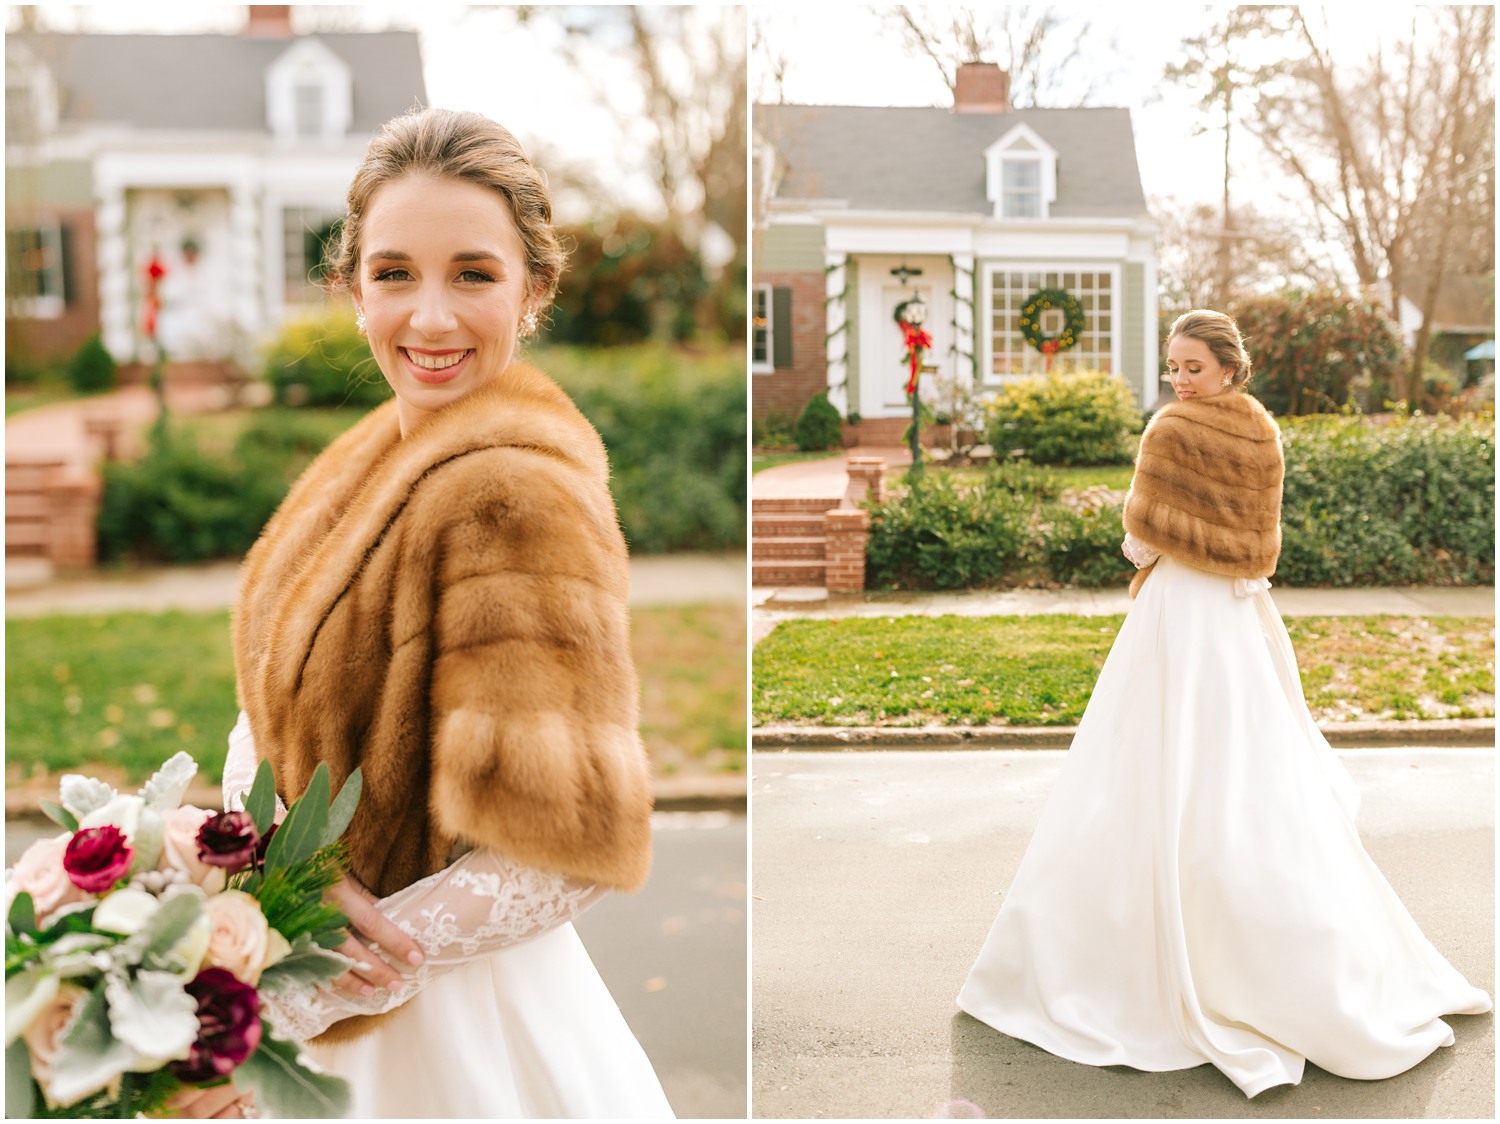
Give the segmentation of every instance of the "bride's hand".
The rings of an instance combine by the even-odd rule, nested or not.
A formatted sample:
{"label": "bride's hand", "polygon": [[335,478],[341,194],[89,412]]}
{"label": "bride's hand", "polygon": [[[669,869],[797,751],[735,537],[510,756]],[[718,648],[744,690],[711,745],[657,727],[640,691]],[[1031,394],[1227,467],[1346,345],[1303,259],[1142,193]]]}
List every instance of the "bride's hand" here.
{"label": "bride's hand", "polygon": [[417,944],[375,908],[375,896],[350,875],[346,876],[324,896],[348,917],[351,934],[348,940],[335,950],[360,965],[333,980],[331,985],[352,995],[369,995],[381,987],[394,991],[402,985],[403,977],[369,946],[376,945],[392,958],[415,966],[422,962],[423,956]]}
{"label": "bride's hand", "polygon": [[200,1118],[241,1119],[255,1116],[253,1093],[243,1092],[231,1082],[209,1087],[186,1086],[172,1095],[164,1105],[164,1113],[155,1115],[167,1115],[183,1118]]}

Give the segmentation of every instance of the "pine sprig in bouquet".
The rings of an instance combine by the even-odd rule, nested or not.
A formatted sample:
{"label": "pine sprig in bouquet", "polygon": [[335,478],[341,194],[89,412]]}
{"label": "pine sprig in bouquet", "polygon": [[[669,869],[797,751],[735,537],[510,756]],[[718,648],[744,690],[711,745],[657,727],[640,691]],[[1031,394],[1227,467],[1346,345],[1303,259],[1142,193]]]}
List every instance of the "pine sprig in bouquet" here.
{"label": "pine sprig in bouquet", "polygon": [[198,766],[179,752],[134,796],[122,795],[100,781],[73,774],[62,778],[58,802],[42,801],[42,810],[67,831],[30,847],[6,877],[6,1117],[127,1117],[158,1110],[183,1086],[211,1086],[232,1079],[277,1117],[343,1116],[349,1101],[346,1083],[308,1068],[294,1043],[277,1039],[262,1007],[261,996],[324,984],[346,971],[351,962],[331,950],[344,941],[347,918],[323,897],[345,872],[343,836],[359,799],[361,779],[357,769],[334,797],[324,765],[278,826],[274,778],[269,763],[262,763],[243,810],[217,813],[179,804]]}

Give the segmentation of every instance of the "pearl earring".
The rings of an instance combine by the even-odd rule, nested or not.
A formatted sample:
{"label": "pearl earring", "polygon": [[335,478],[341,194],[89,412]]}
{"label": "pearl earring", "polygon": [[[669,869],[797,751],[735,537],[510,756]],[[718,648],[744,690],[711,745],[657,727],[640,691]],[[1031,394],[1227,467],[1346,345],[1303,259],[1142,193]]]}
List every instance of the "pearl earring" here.
{"label": "pearl earring", "polygon": [[357,331],[362,335],[366,335],[366,328],[365,315],[361,307],[356,306],[356,321]]}
{"label": "pearl earring", "polygon": [[520,338],[526,338],[536,333],[538,326],[536,311],[533,307],[528,307],[521,319],[520,332]]}

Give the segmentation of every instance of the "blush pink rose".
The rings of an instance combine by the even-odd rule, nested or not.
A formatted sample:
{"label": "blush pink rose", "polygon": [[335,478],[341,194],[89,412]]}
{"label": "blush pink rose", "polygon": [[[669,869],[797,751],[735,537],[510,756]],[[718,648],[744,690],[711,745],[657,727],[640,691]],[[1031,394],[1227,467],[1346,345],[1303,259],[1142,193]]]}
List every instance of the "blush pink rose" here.
{"label": "blush pink rose", "polygon": [[287,941],[271,929],[254,897],[240,891],[230,890],[207,899],[206,911],[211,926],[208,946],[203,965],[223,968],[245,983],[256,986],[263,970],[287,953]]}
{"label": "blush pink rose", "polygon": [[63,906],[77,902],[89,900],[92,896],[75,885],[64,867],[64,856],[73,835],[66,832],[53,838],[36,841],[22,854],[5,886],[5,902],[7,914],[16,896],[23,891],[31,894],[38,923],[43,924],[50,915]]}
{"label": "blush pink rose", "polygon": [[77,1011],[87,999],[89,993],[82,988],[64,984],[53,999],[37,1016],[22,1034],[31,1055],[33,1075],[51,1102],[50,1089],[53,1076],[53,1066],[60,1050],[64,1033],[70,1026]]}
{"label": "blush pink rose", "polygon": [[165,814],[163,847],[159,865],[163,869],[179,872],[211,894],[221,891],[226,886],[227,874],[222,868],[204,863],[199,856],[198,834],[201,827],[215,813],[190,806],[181,806]]}

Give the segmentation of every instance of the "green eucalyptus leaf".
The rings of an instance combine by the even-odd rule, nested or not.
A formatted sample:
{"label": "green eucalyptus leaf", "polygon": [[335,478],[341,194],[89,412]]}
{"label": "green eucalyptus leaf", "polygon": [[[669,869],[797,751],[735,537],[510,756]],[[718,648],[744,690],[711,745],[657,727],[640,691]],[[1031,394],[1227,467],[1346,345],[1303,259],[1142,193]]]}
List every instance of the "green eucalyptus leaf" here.
{"label": "green eucalyptus leaf", "polygon": [[183,938],[204,909],[203,901],[193,893],[178,893],[164,900],[161,906],[132,939],[142,945],[142,956],[144,961],[159,961]]}
{"label": "green eucalyptus leaf", "polygon": [[257,1104],[277,1118],[324,1119],[347,1115],[350,1099],[348,1084],[341,1079],[313,1072],[300,1061],[297,1045],[272,1038],[268,1026],[259,1047],[234,1074],[235,1083],[242,1089],[255,1094]]}
{"label": "green eucalyptus leaf", "polygon": [[250,792],[246,798],[244,806],[254,822],[258,833],[264,835],[274,822],[276,801],[276,795],[273,769],[269,761],[262,761],[259,766]]}
{"label": "green eucalyptus leaf", "polygon": [[41,799],[38,804],[46,816],[54,822],[70,831],[75,832],[79,830],[79,822],[76,816],[60,804],[51,800]]}
{"label": "green eucalyptus leaf", "polygon": [[38,1106],[35,1086],[31,1074],[31,1060],[29,1051],[24,1041],[19,1039],[6,1046],[5,1091],[5,1114],[8,1119],[34,1118]]}
{"label": "green eucalyptus leaf", "polygon": [[33,897],[24,891],[17,894],[13,901],[7,917],[7,925],[12,932],[18,934],[26,933],[34,935],[38,932]]}
{"label": "green eucalyptus leaf", "polygon": [[268,871],[280,868],[293,866],[308,859],[321,845],[322,833],[328,821],[330,788],[329,771],[326,764],[319,764],[302,796],[296,800],[273,837],[269,846],[265,864]]}
{"label": "green eucalyptus leaf", "polygon": [[353,962],[342,955],[320,948],[310,934],[301,934],[293,944],[289,954],[264,970],[260,979],[260,989],[270,994],[305,986],[315,987],[338,977],[350,968]]}
{"label": "green eucalyptus leaf", "polygon": [[343,835],[354,815],[362,790],[362,771],[357,767],[349,776],[333,801],[329,811],[329,819],[321,835],[320,846],[327,846],[335,842]]}

